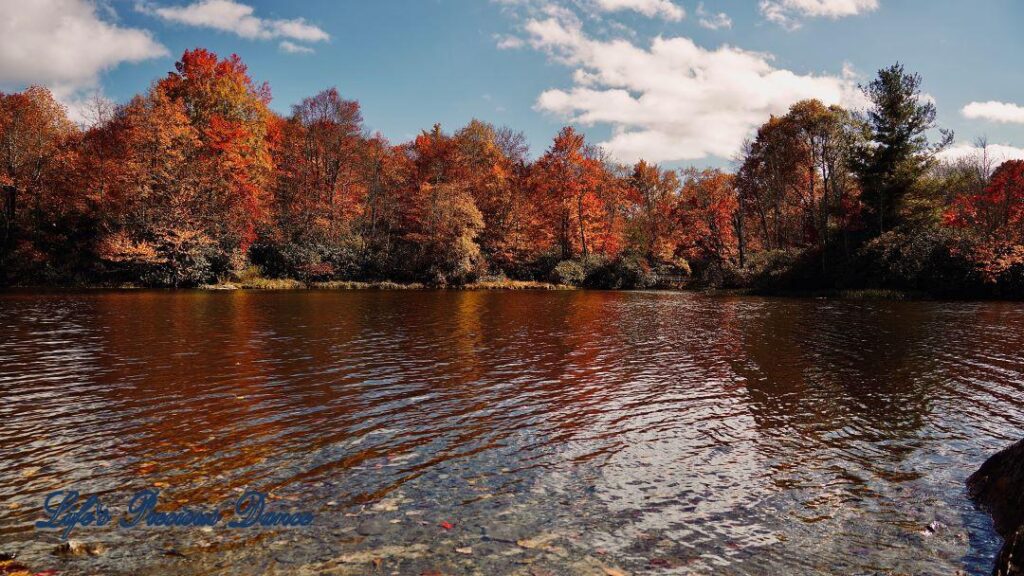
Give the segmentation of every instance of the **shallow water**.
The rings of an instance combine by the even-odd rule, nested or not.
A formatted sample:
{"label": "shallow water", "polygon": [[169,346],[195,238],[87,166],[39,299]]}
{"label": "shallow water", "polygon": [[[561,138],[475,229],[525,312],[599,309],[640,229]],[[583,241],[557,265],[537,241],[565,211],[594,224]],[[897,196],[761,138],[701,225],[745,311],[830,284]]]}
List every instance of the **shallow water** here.
{"label": "shallow water", "polygon": [[[0,294],[0,552],[15,552],[30,567],[71,573],[163,573],[600,574],[611,568],[634,574],[924,574],[986,574],[999,544],[987,517],[971,508],[962,484],[989,454],[1022,437],[1024,417],[1024,305],[999,303],[872,302],[714,297],[683,293],[577,292],[146,292]],[[34,529],[46,493],[69,488],[96,494],[117,511],[135,491],[157,484],[165,506],[217,506],[249,487],[271,492],[272,506],[316,513],[311,528],[265,530],[76,528],[71,538],[105,545],[99,557],[54,556],[58,534]]]}

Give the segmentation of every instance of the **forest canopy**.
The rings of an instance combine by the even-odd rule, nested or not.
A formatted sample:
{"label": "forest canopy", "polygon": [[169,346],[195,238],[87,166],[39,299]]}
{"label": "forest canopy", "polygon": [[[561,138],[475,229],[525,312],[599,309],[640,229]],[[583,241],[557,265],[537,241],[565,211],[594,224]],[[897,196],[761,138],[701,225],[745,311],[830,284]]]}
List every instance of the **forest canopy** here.
{"label": "forest canopy", "polygon": [[539,156],[532,160],[523,133],[477,120],[450,132],[437,125],[398,145],[366,130],[358,104],[332,87],[299,102],[286,117],[270,110],[270,88],[253,80],[241,60],[198,49],[186,51],[173,71],[121,106],[97,102],[86,125],[76,125],[45,87],[0,95],[0,282],[10,285],[136,285],[185,287],[225,281],[244,273],[311,283],[338,280],[387,280],[455,286],[494,277],[606,288],[636,288],[665,286],[750,287],[769,292],[851,288],[891,288],[953,295],[1024,296],[1024,161],[995,164],[985,155],[944,163],[935,156],[953,137],[937,128],[935,105],[922,96],[922,79],[896,64],[862,88],[871,106],[857,112],[811,100],[795,103],[785,115],[769,117],[745,145],[732,173],[718,169],[671,170],[643,161],[631,166],[615,163],[574,128],[565,126]]}

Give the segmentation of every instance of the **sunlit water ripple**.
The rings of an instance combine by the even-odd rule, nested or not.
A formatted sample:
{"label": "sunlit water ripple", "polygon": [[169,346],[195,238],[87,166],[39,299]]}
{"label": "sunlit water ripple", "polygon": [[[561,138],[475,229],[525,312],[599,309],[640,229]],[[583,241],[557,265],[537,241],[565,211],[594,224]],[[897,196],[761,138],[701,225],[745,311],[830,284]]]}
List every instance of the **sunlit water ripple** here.
{"label": "sunlit water ripple", "polygon": [[[1021,437],[1024,409],[1024,305],[997,303],[868,302],[711,297],[678,293],[553,292],[312,292],[306,293],[94,292],[0,295],[0,551],[15,550],[27,562],[72,573],[232,573],[240,561],[252,572],[366,573],[367,566],[337,561],[363,550],[427,544],[430,552],[384,557],[396,574],[414,574],[433,566],[450,573],[528,574],[523,565],[557,574],[587,573],[604,564],[643,574],[869,574],[890,570],[913,574],[985,574],[999,545],[987,518],[966,501],[962,482],[988,455]],[[50,554],[58,537],[33,529],[44,494],[67,487],[102,495],[115,509],[136,490],[165,483],[161,501],[182,505],[224,503],[248,486],[272,492],[275,502],[316,511],[314,529],[240,534],[221,531],[77,529],[76,538],[105,542],[110,550],[98,558],[59,559]],[[560,547],[523,550],[514,540],[553,533]],[[385,521],[382,530],[358,530],[368,519]],[[458,546],[476,546],[473,555],[453,553]],[[456,525],[448,532],[435,526],[442,519]]]}

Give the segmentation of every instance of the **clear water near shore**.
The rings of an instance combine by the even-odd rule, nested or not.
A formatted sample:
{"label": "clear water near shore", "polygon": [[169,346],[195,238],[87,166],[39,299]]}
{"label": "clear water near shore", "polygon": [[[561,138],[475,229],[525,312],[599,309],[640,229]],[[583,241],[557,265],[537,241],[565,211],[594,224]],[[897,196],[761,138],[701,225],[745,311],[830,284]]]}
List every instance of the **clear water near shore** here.
{"label": "clear water near shore", "polygon": [[[69,573],[149,574],[286,573],[599,574],[608,569],[637,574],[925,574],[986,574],[999,545],[986,516],[967,503],[962,482],[991,453],[1020,438],[1024,414],[1024,305],[1001,303],[880,302],[719,297],[660,292],[132,292],[0,294],[0,552],[17,552],[30,567]],[[44,494],[63,487],[98,493],[115,509],[135,491],[156,484],[165,503],[218,504],[250,486],[271,492],[275,506],[311,509],[318,515],[311,529],[234,533],[229,531],[77,529],[74,538],[103,544],[107,551],[95,557],[54,557],[57,535],[33,530]]]}

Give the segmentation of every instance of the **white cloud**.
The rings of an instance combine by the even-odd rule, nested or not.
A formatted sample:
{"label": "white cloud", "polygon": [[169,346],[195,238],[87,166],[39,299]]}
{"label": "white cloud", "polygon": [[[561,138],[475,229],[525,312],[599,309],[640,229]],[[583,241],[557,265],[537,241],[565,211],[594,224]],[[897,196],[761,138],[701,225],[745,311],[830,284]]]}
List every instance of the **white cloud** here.
{"label": "white cloud", "polygon": [[315,50],[306,46],[299,45],[286,40],[280,42],[279,47],[283,52],[291,54],[310,54],[315,52]]}
{"label": "white cloud", "polygon": [[[989,144],[986,151],[989,157],[996,165],[1009,160],[1024,160],[1024,148],[1020,148],[1005,144]],[[967,144],[958,144],[942,151],[937,155],[940,160],[947,161],[954,161],[966,158],[978,158],[982,153],[982,149],[975,145]]]}
{"label": "white cloud", "polygon": [[76,120],[84,120],[83,112],[87,94],[96,90],[101,74],[123,63],[134,63],[169,55],[167,49],[146,30],[119,26],[101,17],[94,2],[87,0],[0,0],[0,88],[20,89],[30,84],[46,86],[69,108],[69,115]]}
{"label": "white cloud", "polygon": [[1024,107],[1015,104],[992,101],[987,102],[971,102],[962,109],[962,115],[970,119],[981,119],[1004,123],[1024,123]]}
{"label": "white cloud", "polygon": [[816,98],[828,104],[859,105],[862,101],[851,70],[845,68],[842,76],[803,75],[772,66],[772,56],[726,45],[714,50],[704,49],[686,37],[655,38],[648,49],[624,40],[596,40],[585,34],[576,18],[531,19],[524,25],[531,45],[574,69],[574,86],[567,90],[550,88],[539,96],[536,108],[584,124],[608,124],[614,133],[602,146],[619,161],[634,161],[642,157],[653,162],[692,160],[713,156],[729,159],[739,150],[744,139],[773,114],[782,114],[799,99]]}
{"label": "white cloud", "polygon": [[727,29],[732,27],[732,19],[725,12],[713,13],[707,12],[703,2],[698,4],[697,12],[699,25],[704,28],[712,30]]}
{"label": "white cloud", "polygon": [[800,18],[807,17],[823,17],[833,19],[851,16],[873,11],[879,9],[879,0],[760,0],[760,11],[766,19],[792,29],[800,27]]}
{"label": "white cloud", "polygon": [[525,44],[524,40],[518,37],[511,35],[501,35],[497,34],[493,36],[497,43],[497,48],[503,50],[509,50],[522,48]]}
{"label": "white cloud", "polygon": [[16,87],[31,84],[45,85],[58,92],[68,92],[93,87],[101,73],[126,62],[132,63],[168,55],[168,51],[147,30],[120,27],[99,17],[95,3],[87,0],[0,0],[0,70],[0,85]]}
{"label": "white cloud", "polygon": [[685,18],[685,10],[670,0],[594,0],[595,6],[600,10],[605,12],[634,11],[651,18],[660,18],[670,21],[678,22]]}
{"label": "white cloud", "polygon": [[330,38],[325,31],[301,18],[293,19],[266,19],[255,16],[253,7],[231,0],[199,0],[188,5],[162,7],[147,3],[141,3],[137,6],[140,11],[157,16],[165,20],[192,26],[204,27],[232,33],[244,38],[264,40],[282,38],[310,42],[326,41]]}

